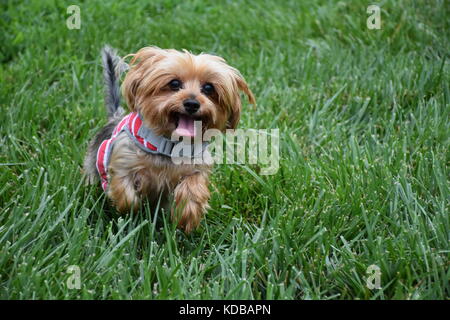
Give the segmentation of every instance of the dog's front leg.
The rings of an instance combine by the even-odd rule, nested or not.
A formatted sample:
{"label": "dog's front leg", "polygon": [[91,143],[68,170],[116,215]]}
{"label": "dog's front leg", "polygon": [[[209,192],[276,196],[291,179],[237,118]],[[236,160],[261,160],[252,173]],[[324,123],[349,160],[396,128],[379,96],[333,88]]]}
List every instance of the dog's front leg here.
{"label": "dog's front leg", "polygon": [[138,208],[140,200],[139,196],[135,188],[134,181],[133,177],[129,175],[125,176],[120,176],[111,171],[110,176],[110,184],[107,192],[108,196],[112,201],[115,206],[120,213],[125,213],[134,209],[135,210]]}
{"label": "dog's front leg", "polygon": [[187,234],[198,226],[204,213],[208,207],[208,202],[210,194],[208,187],[208,175],[203,172],[197,172],[195,173],[184,177],[175,188],[174,195],[176,206],[175,210],[172,210],[172,218],[178,220],[178,227],[184,229]]}

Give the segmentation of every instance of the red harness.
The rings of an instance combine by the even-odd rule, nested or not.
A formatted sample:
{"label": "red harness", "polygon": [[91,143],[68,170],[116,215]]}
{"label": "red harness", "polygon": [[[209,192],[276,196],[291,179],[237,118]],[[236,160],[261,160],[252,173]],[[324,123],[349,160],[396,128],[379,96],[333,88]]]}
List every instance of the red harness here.
{"label": "red harness", "polygon": [[107,174],[108,166],[110,160],[110,156],[116,139],[119,134],[123,131],[127,132],[129,136],[145,150],[157,151],[157,147],[152,144],[142,137],[138,133],[142,126],[142,121],[137,112],[132,112],[123,118],[115,128],[110,139],[104,140],[100,146],[97,153],[97,159],[96,164],[99,175],[100,175],[102,188],[106,191],[108,184],[108,178]]}
{"label": "red harness", "polygon": [[197,149],[196,144],[182,144],[182,148],[174,148],[181,141],[173,141],[165,137],[156,135],[151,129],[144,125],[142,120],[138,112],[132,112],[123,118],[114,129],[111,138],[103,141],[100,146],[97,153],[96,166],[101,179],[102,188],[106,191],[108,184],[108,166],[115,141],[120,133],[124,131],[133,142],[142,150],[147,153],[162,155],[169,157],[188,157],[192,158],[203,157],[203,153],[208,146],[208,142],[202,142]]}

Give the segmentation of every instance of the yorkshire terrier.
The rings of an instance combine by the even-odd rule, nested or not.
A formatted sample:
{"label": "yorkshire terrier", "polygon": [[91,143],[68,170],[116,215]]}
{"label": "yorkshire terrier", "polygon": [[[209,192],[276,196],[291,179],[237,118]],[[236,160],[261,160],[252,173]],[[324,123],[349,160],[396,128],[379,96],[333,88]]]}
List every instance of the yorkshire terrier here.
{"label": "yorkshire terrier", "polygon": [[[202,132],[209,129],[217,129],[223,132],[227,129],[235,129],[239,122],[242,104],[240,94],[241,90],[246,94],[250,103],[255,104],[254,96],[244,79],[238,70],[228,65],[222,57],[208,54],[195,55],[185,50],[183,52],[172,49],[161,49],[157,47],[144,47],[134,54],[129,55],[122,59],[110,47],[105,47],[102,51],[105,85],[105,102],[109,121],[95,136],[90,143],[84,163],[84,169],[89,183],[100,183],[107,195],[119,212],[128,212],[137,209],[145,198],[154,206],[162,199],[162,203],[168,203],[172,196],[175,202],[171,212],[172,219],[177,222],[178,227],[188,233],[197,228],[208,207],[210,193],[208,188],[211,165],[204,163],[187,163],[176,164],[171,157],[171,151],[176,143],[172,140],[173,134],[183,137],[193,137],[201,132],[196,132],[195,121],[201,121]],[[121,96],[119,86],[120,75],[126,72],[122,85],[122,92],[131,113],[127,115],[120,105]],[[123,60],[131,56],[129,65]]]}

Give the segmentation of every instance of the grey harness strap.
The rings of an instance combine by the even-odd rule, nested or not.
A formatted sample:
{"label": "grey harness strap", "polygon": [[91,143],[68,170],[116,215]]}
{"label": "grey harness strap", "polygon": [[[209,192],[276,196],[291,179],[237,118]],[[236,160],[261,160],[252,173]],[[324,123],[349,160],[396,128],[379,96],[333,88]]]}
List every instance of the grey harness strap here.
{"label": "grey harness strap", "polygon": [[[204,141],[201,145],[191,144],[184,144],[183,141],[173,141],[165,137],[156,135],[152,130],[143,124],[136,133],[143,138],[155,147],[157,148],[155,150],[148,148],[137,140],[137,138],[132,134],[126,125],[123,130],[125,131],[130,138],[139,148],[148,153],[164,155],[170,157],[183,157],[194,158],[201,157],[204,151],[207,147],[209,143]],[[174,147],[180,143],[184,145],[179,148],[182,150],[181,154],[173,154]]]}

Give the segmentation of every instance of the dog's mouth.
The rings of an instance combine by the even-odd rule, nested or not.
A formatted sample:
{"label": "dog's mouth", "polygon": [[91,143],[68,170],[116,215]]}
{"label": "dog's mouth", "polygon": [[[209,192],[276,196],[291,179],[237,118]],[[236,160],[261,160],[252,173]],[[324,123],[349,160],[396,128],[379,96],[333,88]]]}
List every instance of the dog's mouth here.
{"label": "dog's mouth", "polygon": [[183,113],[175,112],[170,115],[171,122],[175,124],[176,130],[175,128],[175,133],[180,136],[193,137],[196,135],[196,130],[195,121],[203,121],[203,117],[201,116],[194,116],[185,114]]}

